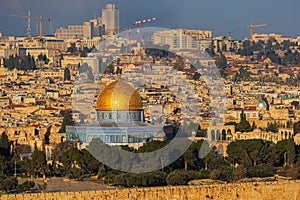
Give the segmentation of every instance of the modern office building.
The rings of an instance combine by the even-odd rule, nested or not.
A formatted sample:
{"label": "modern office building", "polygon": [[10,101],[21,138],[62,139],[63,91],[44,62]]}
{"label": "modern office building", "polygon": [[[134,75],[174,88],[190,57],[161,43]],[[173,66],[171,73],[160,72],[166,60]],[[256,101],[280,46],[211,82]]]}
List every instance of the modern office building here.
{"label": "modern office building", "polygon": [[168,45],[170,46],[170,50],[187,49],[195,49],[206,50],[207,48],[211,48],[212,44],[212,31],[206,30],[190,30],[179,29],[175,29],[171,30],[158,31],[152,36],[152,40],[155,45]]}
{"label": "modern office building", "polygon": [[103,9],[102,10],[102,22],[106,29],[106,33],[109,35],[114,35],[112,34],[118,33],[120,24],[120,19],[119,21],[120,16],[119,15],[119,11],[116,7],[116,5],[112,4],[107,4],[105,8]]}

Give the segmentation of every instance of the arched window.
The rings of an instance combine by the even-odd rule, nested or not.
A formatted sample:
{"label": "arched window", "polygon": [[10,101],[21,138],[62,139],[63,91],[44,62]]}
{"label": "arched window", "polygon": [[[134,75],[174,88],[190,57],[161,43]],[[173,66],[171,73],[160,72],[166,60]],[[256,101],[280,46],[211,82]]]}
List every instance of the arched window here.
{"label": "arched window", "polygon": [[219,155],[223,156],[224,154],[224,148],[222,144],[221,143],[218,147],[218,155]]}
{"label": "arched window", "polygon": [[218,142],[221,138],[220,130],[217,130],[216,135],[216,139]]}
{"label": "arched window", "polygon": [[288,139],[288,134],[285,130],[284,139]]}
{"label": "arched window", "polygon": [[231,130],[229,128],[227,131],[227,135],[231,136],[232,134]]}
{"label": "arched window", "polygon": [[225,141],[226,139],[226,130],[224,128],[222,131],[222,140]]}
{"label": "arched window", "polygon": [[211,132],[211,140],[213,141],[217,140],[216,139],[215,131],[213,129]]}

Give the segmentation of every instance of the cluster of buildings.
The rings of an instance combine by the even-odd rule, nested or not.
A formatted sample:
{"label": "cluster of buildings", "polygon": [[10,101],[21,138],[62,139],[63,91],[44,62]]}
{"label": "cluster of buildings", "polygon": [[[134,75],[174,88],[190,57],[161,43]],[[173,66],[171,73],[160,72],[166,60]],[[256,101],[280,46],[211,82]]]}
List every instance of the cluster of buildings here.
{"label": "cluster of buildings", "polygon": [[107,4],[105,8],[103,9],[102,10],[102,17],[97,17],[99,18],[92,19],[88,22],[84,22],[83,25],[69,25],[67,28],[61,27],[56,30],[55,35],[57,38],[64,39],[91,39],[97,37],[103,37],[103,35],[113,35],[119,32],[120,23],[120,19],[119,9],[116,8],[116,5],[112,4]]}
{"label": "cluster of buildings", "polygon": [[[237,53],[243,46],[243,41],[223,36],[214,37],[211,30],[189,30],[181,29],[156,31],[150,38],[154,45],[165,46],[170,50],[183,57],[182,70],[177,70],[173,67],[178,64],[178,57],[159,58],[138,49],[137,41],[128,37],[118,37],[119,29],[119,11],[114,4],[108,4],[102,11],[102,16],[79,25],[71,25],[66,28],[58,28],[54,36],[36,37],[10,37],[0,35],[0,132],[5,132],[14,145],[28,145],[32,151],[36,145],[40,150],[44,148],[49,159],[53,148],[62,141],[69,140],[76,142],[82,149],[94,138],[100,137],[103,142],[112,145],[129,145],[137,148],[151,140],[161,140],[170,138],[163,128],[176,123],[197,122],[206,133],[206,137],[199,137],[195,139],[205,139],[215,143],[220,154],[226,155],[226,146],[232,141],[246,139],[262,139],[275,142],[293,137],[296,143],[300,144],[300,133],[294,131],[293,124],[300,120],[300,89],[298,85],[293,86],[286,84],[286,80],[300,78],[300,66],[283,66],[275,63],[266,57],[257,59],[255,54],[250,57]],[[203,77],[195,78],[195,74],[200,73],[199,69],[193,67],[186,58],[196,60],[206,71],[217,59],[198,53],[206,51],[222,52],[227,62],[227,68],[219,70],[227,76],[222,78],[225,96],[219,97],[215,96]],[[38,70],[27,71],[9,70],[4,67],[4,60],[13,55],[22,57],[29,54],[35,57]],[[280,44],[288,40],[294,44],[290,49],[299,52],[300,37],[294,39],[275,34],[253,34],[253,41],[267,41],[272,37]],[[239,123],[243,114],[252,127],[251,132],[241,132],[235,129],[234,123]],[[71,112],[76,126],[67,126],[65,132],[60,131],[65,112]],[[221,120],[211,106],[211,102],[225,109],[224,116]],[[247,80],[235,80],[241,69],[248,72]],[[96,46],[97,51],[92,51],[83,57],[80,52],[84,48],[91,49]],[[50,59],[47,63],[37,60],[40,53]],[[90,68],[93,76],[92,81],[86,73],[90,70],[82,71],[80,67]],[[129,53],[120,52],[122,48],[130,49]],[[69,71],[70,77],[66,79],[66,71]],[[107,38],[103,48],[103,39]],[[113,69],[107,71],[108,66]]]}
{"label": "cluster of buildings", "polygon": [[199,49],[203,51],[207,49],[211,49],[212,47],[212,39],[213,39],[211,30],[193,30],[175,29],[171,29],[173,30],[168,30],[158,31],[153,34],[152,39],[153,43],[156,45],[169,45],[169,49],[171,50],[186,49]]}

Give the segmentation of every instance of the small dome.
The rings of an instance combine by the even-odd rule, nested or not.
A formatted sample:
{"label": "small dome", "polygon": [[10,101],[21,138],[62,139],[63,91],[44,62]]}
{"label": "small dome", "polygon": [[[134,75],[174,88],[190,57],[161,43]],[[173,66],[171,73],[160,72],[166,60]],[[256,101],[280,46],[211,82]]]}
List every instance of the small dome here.
{"label": "small dome", "polygon": [[259,129],[256,129],[252,131],[255,133],[259,133],[263,132]]}
{"label": "small dome", "polygon": [[267,105],[265,101],[261,100],[259,100],[256,106],[258,108],[267,108]]}
{"label": "small dome", "polygon": [[109,110],[141,110],[142,108],[142,102],[141,97],[137,90],[127,82],[120,80],[118,80],[111,83],[104,88],[99,94],[97,100],[96,106],[96,110],[100,110],[104,111]]}
{"label": "small dome", "polygon": [[271,119],[272,118],[270,113],[269,112],[265,112],[263,115],[263,119]]}

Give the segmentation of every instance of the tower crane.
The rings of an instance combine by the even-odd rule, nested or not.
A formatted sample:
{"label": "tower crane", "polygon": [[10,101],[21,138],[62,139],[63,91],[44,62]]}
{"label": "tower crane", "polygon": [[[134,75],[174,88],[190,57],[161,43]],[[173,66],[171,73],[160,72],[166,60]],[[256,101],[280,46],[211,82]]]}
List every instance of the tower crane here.
{"label": "tower crane", "polygon": [[156,20],[156,18],[150,18],[148,19],[142,20],[133,22],[134,25],[136,25],[138,37],[137,40],[137,44],[138,52],[140,52],[140,48],[141,44],[140,41],[141,43],[140,32],[140,28],[141,24],[146,23],[148,23]]}
{"label": "tower crane", "polygon": [[41,15],[38,17],[31,17],[30,15],[24,16],[17,15],[13,14],[9,14],[9,16],[20,18],[31,19],[39,21],[40,25],[40,38],[42,38],[43,34],[43,23],[44,21],[48,21],[50,24],[50,18],[45,18]]}
{"label": "tower crane", "polygon": [[124,28],[126,29],[120,30],[122,29],[116,30],[114,30],[118,33],[120,33],[125,32],[126,34],[126,39],[128,40],[128,44],[129,48],[127,53],[128,55],[131,54],[132,49],[131,40],[132,40],[131,35],[131,30],[130,32],[131,28],[129,27]]}
{"label": "tower crane", "polygon": [[249,28],[250,32],[250,41],[252,45],[253,39],[253,28],[267,26],[267,24],[252,24],[252,23],[251,21],[250,25],[246,26]]}

